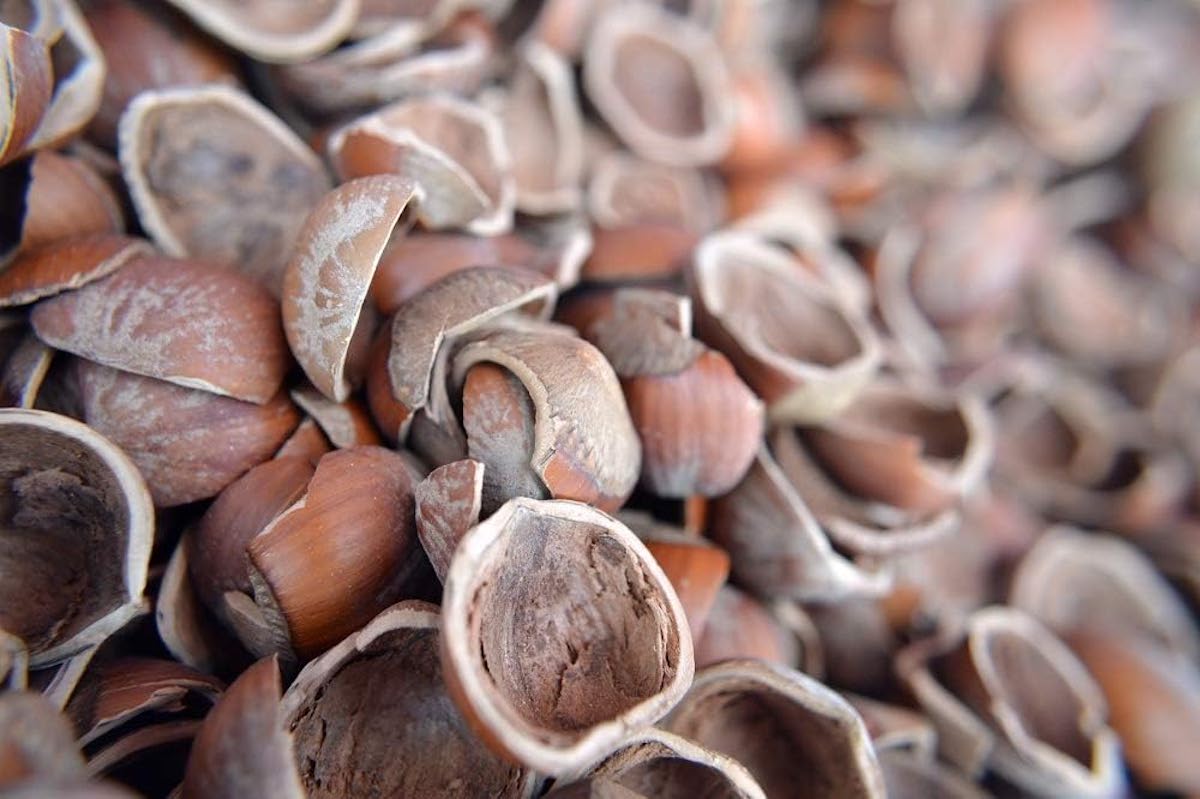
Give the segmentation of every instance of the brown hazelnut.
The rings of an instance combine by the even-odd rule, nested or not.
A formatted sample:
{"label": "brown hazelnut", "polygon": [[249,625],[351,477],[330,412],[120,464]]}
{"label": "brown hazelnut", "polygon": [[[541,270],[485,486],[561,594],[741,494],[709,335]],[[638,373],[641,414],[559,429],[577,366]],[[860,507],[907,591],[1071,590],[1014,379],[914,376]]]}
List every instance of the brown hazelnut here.
{"label": "brown hazelnut", "polygon": [[180,792],[181,799],[214,799],[231,796],[269,796],[281,799],[304,799],[305,795],[293,758],[291,736],[284,730],[279,702],[281,689],[279,668],[275,657],[268,657],[251,666],[231,685],[206,717],[193,742]]}
{"label": "brown hazelnut", "polygon": [[685,613],[667,579],[648,551],[627,528],[599,511],[574,502],[514,499],[462,538],[447,575],[443,602],[443,664],[451,695],[482,739],[496,751],[548,774],[559,774],[578,769],[611,751],[633,729],[650,726],[681,697],[694,669]]}
{"label": "brown hazelnut", "polygon": [[80,396],[83,421],[124,449],[144,476],[157,507],[168,507],[214,496],[248,469],[270,458],[299,422],[299,414],[283,392],[263,406],[124,372],[89,361],[75,360],[71,366]]}
{"label": "brown hazelnut", "polygon": [[[253,600],[241,590],[223,591],[224,613],[245,645],[257,655],[277,651],[289,659],[308,659],[321,653],[401,596],[421,560],[414,522],[413,478],[407,462],[397,453],[377,447],[366,446],[334,451],[321,458],[301,497],[255,532],[242,547],[249,560],[248,574]],[[216,532],[227,554],[246,530],[241,525]]]}
{"label": "brown hazelnut", "polygon": [[629,412],[642,444],[642,484],[652,492],[663,497],[714,496],[730,491],[747,471],[759,445],[763,426],[763,404],[740,379],[725,356],[690,338],[691,305],[687,299],[666,292],[626,289],[617,291],[611,315],[590,325],[585,334],[607,357],[621,381]]}

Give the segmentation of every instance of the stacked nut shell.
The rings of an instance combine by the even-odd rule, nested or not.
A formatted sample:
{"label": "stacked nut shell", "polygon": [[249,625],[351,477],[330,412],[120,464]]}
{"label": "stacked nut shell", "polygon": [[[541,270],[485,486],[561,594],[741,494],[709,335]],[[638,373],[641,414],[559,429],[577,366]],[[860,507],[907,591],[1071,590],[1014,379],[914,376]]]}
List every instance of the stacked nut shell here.
{"label": "stacked nut shell", "polygon": [[1185,0],[250,0],[18,0],[0,3],[0,797],[366,797],[1087,798],[1200,794],[1200,52],[1200,5]]}

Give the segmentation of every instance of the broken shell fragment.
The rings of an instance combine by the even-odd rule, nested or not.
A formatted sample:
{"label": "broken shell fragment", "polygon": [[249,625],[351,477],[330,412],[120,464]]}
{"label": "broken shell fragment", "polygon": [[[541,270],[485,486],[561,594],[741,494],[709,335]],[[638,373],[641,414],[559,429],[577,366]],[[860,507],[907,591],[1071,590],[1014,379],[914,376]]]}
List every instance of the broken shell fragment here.
{"label": "broken shell fragment", "polygon": [[291,351],[316,389],[338,404],[348,398],[352,388],[346,365],[359,327],[371,282],[380,258],[391,237],[404,229],[403,217],[418,192],[411,180],[391,175],[378,175],[344,183],[323,197],[305,223],[283,279],[282,296],[283,325]]}
{"label": "broken shell fragment", "polygon": [[172,4],[191,17],[197,24],[222,41],[258,60],[270,62],[303,61],[333,48],[351,29],[359,12],[360,0],[321,0],[283,9],[262,0],[243,2],[231,0],[169,0]]}
{"label": "broken shell fragment", "polygon": [[53,93],[35,134],[28,144],[30,150],[48,149],[59,146],[78,134],[95,114],[100,105],[106,74],[106,60],[76,2],[65,0],[58,0],[52,4],[60,33],[50,50],[54,79]]}
{"label": "broken shell fragment", "polygon": [[831,601],[855,595],[876,595],[885,591],[891,580],[885,571],[875,572],[862,569],[836,552],[807,504],[767,448],[763,445],[743,480],[730,493],[714,501],[709,531],[712,538],[730,554],[733,578],[760,596],[820,601]]}
{"label": "broken shell fragment", "polygon": [[464,459],[434,469],[415,489],[417,531],[422,545],[439,579],[444,581],[458,543],[480,520],[483,492],[484,463],[469,459]]}
{"label": "broken shell fragment", "polygon": [[537,495],[588,502],[610,513],[620,507],[632,492],[641,467],[641,447],[616,376],[605,357],[589,343],[556,327],[495,328],[464,346],[454,357],[451,384],[463,389],[463,421],[470,456],[484,463],[484,508],[489,509],[492,501],[506,501],[529,489]]}
{"label": "broken shell fragment", "polygon": [[310,799],[348,799],[373,792],[391,796],[449,797],[486,795],[511,799],[530,799],[541,782],[532,770],[506,762],[486,749],[474,734],[448,695],[439,649],[448,633],[436,607],[419,601],[405,601],[391,607],[304,668],[282,698],[284,729],[292,744],[301,783]]}
{"label": "broken shell fragment", "polygon": [[618,4],[603,12],[589,36],[584,59],[584,83],[588,96],[614,131],[640,156],[663,163],[683,166],[712,164],[720,159],[731,145],[734,122],[731,86],[724,59],[712,35],[694,22],[648,4],[631,6]]}
{"label": "broken shell fragment", "polygon": [[31,323],[41,339],[52,346],[111,367],[255,403],[266,404],[279,390],[287,364],[287,352],[278,320],[278,305],[266,291],[243,275],[207,263],[154,256],[135,259],[110,276],[40,302],[31,313]]}
{"label": "broken shell fragment", "polygon": [[[764,792],[744,766],[731,758],[699,746],[684,738],[655,728],[651,728],[633,735],[600,761],[581,770],[582,780],[607,780],[628,789],[638,796],[657,797],[664,799],[691,799],[697,796],[719,796],[731,799],[765,799]],[[560,781],[581,779],[567,776]]]}
{"label": "broken shell fragment", "polygon": [[882,776],[863,721],[842,697],[814,679],[793,670],[756,661],[733,660],[698,671],[691,688],[663,723],[668,730],[742,763],[770,797],[799,797],[824,792],[837,796],[881,799],[885,796]]}
{"label": "broken shell fragment", "polygon": [[316,59],[282,66],[279,71],[280,83],[297,102],[320,115],[338,115],[433,92],[445,92],[465,96],[473,95],[486,79],[496,71],[497,39],[491,23],[475,12],[464,11],[443,29],[426,38],[419,26],[398,25],[380,34],[345,46]]}
{"label": "broken shell fragment", "polygon": [[119,134],[122,171],[143,227],[165,252],[178,258],[187,256],[224,263],[254,278],[278,297],[284,269],[295,241],[309,213],[331,186],[320,159],[276,116],[239,89],[219,85],[142,91],[121,117]]}
{"label": "broken shell fragment", "polygon": [[154,254],[153,248],[146,240],[115,234],[99,233],[62,239],[21,253],[0,275],[0,307],[23,305],[66,291],[76,289],[109,275],[133,260]]}
{"label": "broken shell fragment", "polygon": [[399,435],[402,440],[407,436],[416,416],[425,416],[435,426],[454,438],[458,428],[446,393],[450,367],[447,361],[459,340],[506,315],[524,314],[543,319],[551,314],[557,293],[554,283],[542,276],[522,270],[494,268],[474,268],[453,273],[433,284],[407,302],[396,312],[391,328],[386,367],[393,397],[400,407],[391,409],[387,416],[400,418]]}
{"label": "broken shell fragment", "polygon": [[581,178],[584,166],[583,122],[575,89],[574,78],[567,63],[547,46],[532,40],[521,49],[505,94],[501,100],[500,118],[511,157],[517,209],[528,214],[549,214],[570,211],[579,206]]}
{"label": "broken shell fragment", "polygon": [[0,106],[5,112],[0,118],[0,165],[4,165],[22,156],[40,124],[50,101],[52,85],[52,68],[48,46],[43,39],[19,28],[0,23],[0,69],[4,72],[3,92],[0,96]]}
{"label": "broken shell fragment", "polygon": [[5,565],[1,582],[0,628],[26,641],[32,667],[48,666],[99,643],[145,610],[143,595],[154,532],[154,516],[145,482],[128,456],[94,430],[71,419],[41,411],[0,409],[0,472],[9,501],[5,507],[0,545]]}
{"label": "broken shell fragment", "polygon": [[745,232],[712,234],[697,248],[692,276],[695,288],[698,333],[707,343],[726,354],[756,393],[768,403],[768,414],[773,421],[797,423],[815,422],[831,417],[850,404],[875,373],[882,357],[879,341],[866,319],[844,305],[835,292],[806,272],[784,252]]}
{"label": "broken shell fragment", "polygon": [[1117,736],[1107,725],[1107,706],[1099,687],[1065,644],[1028,615],[1009,607],[991,607],[972,613],[962,634],[942,642],[922,642],[901,653],[898,671],[938,729],[941,755],[968,774],[976,777],[985,767],[995,770],[1005,780],[1037,796],[1115,797],[1121,795],[1123,780]]}
{"label": "broken shell fragment", "polygon": [[684,694],[693,672],[692,644],[684,612],[666,577],[637,537],[621,524],[595,509],[577,503],[517,498],[470,531],[460,543],[445,581],[442,651],[445,674],[453,698],[485,742],[499,752],[546,773],[561,774],[577,770],[614,750],[631,730],[651,726]]}
{"label": "broken shell fragment", "polygon": [[963,500],[981,484],[991,463],[992,437],[991,421],[981,401],[971,396],[956,397],[936,389],[907,386],[896,381],[880,379],[867,386],[841,414],[814,427],[778,430],[769,438],[780,467],[836,543],[857,554],[891,555],[925,546],[958,530]]}
{"label": "broken shell fragment", "polygon": [[515,190],[510,171],[510,156],[499,117],[478,105],[449,95],[432,94],[395,103],[350,123],[333,134],[329,143],[330,160],[343,180],[383,173],[396,173],[416,183],[421,221],[431,229],[462,228],[479,235],[496,235],[512,229]]}
{"label": "broken shell fragment", "polygon": [[1008,603],[1026,612],[1066,639],[1078,635],[1103,635],[1150,642],[1191,659],[1200,658],[1200,637],[1187,606],[1146,556],[1129,543],[1114,536],[1058,526],[1046,531],[1021,561],[1012,579]]}

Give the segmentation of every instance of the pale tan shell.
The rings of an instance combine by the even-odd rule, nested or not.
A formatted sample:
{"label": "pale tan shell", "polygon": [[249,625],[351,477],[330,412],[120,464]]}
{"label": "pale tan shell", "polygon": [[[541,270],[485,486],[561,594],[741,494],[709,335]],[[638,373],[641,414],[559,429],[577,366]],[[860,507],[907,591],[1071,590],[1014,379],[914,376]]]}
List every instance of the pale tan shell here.
{"label": "pale tan shell", "polygon": [[[488,362],[508,371],[520,382],[532,402],[533,436],[529,465],[552,495],[587,501],[614,512],[632,492],[640,471],[641,447],[616,376],[605,357],[589,343],[561,330],[531,326],[521,329],[496,329],[465,345],[454,357],[451,385],[461,388],[472,366]],[[491,410],[483,406],[479,411],[485,418]],[[486,395],[478,400],[486,404]]]}
{"label": "pale tan shell", "polygon": [[190,256],[222,262],[259,280],[278,296],[284,268],[306,217],[331,186],[325,168],[315,153],[277,116],[239,89],[221,84],[145,91],[135,97],[119,120],[119,151],[123,176],[143,227],[165,252],[176,257]]}
{"label": "pale tan shell", "polygon": [[392,104],[348,124],[331,135],[328,148],[334,167],[344,180],[384,172],[396,173],[415,182],[422,222],[431,229],[462,228],[479,235],[497,235],[512,228],[515,194],[510,155],[499,117],[477,104],[446,94],[430,94]]}
{"label": "pale tan shell", "polygon": [[783,667],[750,660],[733,660],[698,671],[689,691],[663,723],[667,729],[743,763],[771,797],[826,792],[832,796],[884,799],[883,781],[867,730],[857,712],[839,694],[811,677]]}
{"label": "pale tan shell", "polygon": [[706,795],[719,795],[727,799],[766,799],[766,795],[745,766],[730,757],[702,747],[683,737],[655,728],[632,734],[613,751],[598,761],[583,768],[576,774],[564,776],[559,782],[586,780],[609,780],[632,790],[638,795],[659,797],[663,799],[689,799],[701,791]]}
{"label": "pale tan shell", "polygon": [[[303,61],[332,48],[350,31],[359,12],[360,0],[326,0],[302,3],[291,9],[279,8],[271,3],[254,0],[169,0],[178,8],[190,16],[198,25],[226,43],[260,61],[275,62]],[[303,9],[303,17],[296,12]]]}
{"label": "pale tan shell", "polygon": [[[678,165],[703,165],[718,161],[731,144],[734,120],[732,93],[724,58],[711,35],[697,24],[649,4],[615,4],[604,12],[590,33],[584,59],[584,84],[591,100],[609,124],[635,152],[651,160]],[[639,46],[648,48],[639,61],[626,50]],[[690,104],[681,109],[673,106],[675,101]],[[653,85],[655,80],[665,80],[667,85]],[[631,97],[642,92],[645,97]]]}
{"label": "pale tan shell", "polygon": [[55,147],[75,136],[93,117],[100,105],[106,73],[104,56],[92,35],[90,28],[74,0],[53,0],[53,6],[62,34],[55,46],[71,59],[72,68],[64,75],[56,75],[53,95],[36,133],[27,145],[30,150]]}
{"label": "pale tan shell", "polygon": [[[591,507],[573,502],[517,498],[470,531],[460,543],[446,578],[443,600],[443,661],[451,695],[489,747],[547,773],[560,774],[578,769],[613,750],[632,730],[651,726],[679,700],[692,677],[694,665],[686,617],[666,577],[642,543],[623,525]],[[591,669],[603,669],[609,676],[601,682],[593,678]],[[613,590],[612,579],[629,582],[627,590]],[[557,689],[551,675],[560,675]]]}
{"label": "pale tan shell", "polygon": [[315,388],[332,401],[345,402],[352,388],[346,374],[346,362],[375,270],[388,241],[402,228],[402,217],[416,197],[418,189],[412,181],[395,175],[377,175],[344,183],[326,195],[308,217],[284,276],[282,308],[284,329],[292,352]]}
{"label": "pale tan shell", "polygon": [[[31,666],[51,665],[100,643],[146,609],[143,593],[154,532],[154,514],[146,484],[129,457],[95,430],[68,418],[38,410],[2,409],[0,413],[6,490],[14,496],[13,525],[5,530],[10,557],[24,551],[26,567],[18,584],[15,572],[6,579],[3,627],[28,639]],[[58,542],[41,571],[33,567],[35,550],[22,549],[18,531],[51,522]],[[37,597],[39,615],[65,611],[51,619],[53,629],[23,629],[14,593],[21,588]],[[72,553],[89,575],[87,594],[71,597],[54,568],[70,569]],[[68,520],[87,516],[89,510],[102,516],[94,521],[102,527],[82,530]],[[31,511],[21,509],[28,502],[38,518],[26,518]],[[38,584],[48,578],[54,581],[49,585]],[[80,545],[83,553],[72,552]],[[50,535],[42,529],[39,537]]]}
{"label": "pale tan shell", "polygon": [[748,233],[728,232],[708,236],[696,250],[693,273],[697,303],[697,327],[702,338],[725,353],[767,404],[772,421],[798,423],[819,421],[831,417],[850,404],[878,369],[882,356],[879,339],[866,319],[842,303],[838,295],[816,278],[810,276],[783,251]]}

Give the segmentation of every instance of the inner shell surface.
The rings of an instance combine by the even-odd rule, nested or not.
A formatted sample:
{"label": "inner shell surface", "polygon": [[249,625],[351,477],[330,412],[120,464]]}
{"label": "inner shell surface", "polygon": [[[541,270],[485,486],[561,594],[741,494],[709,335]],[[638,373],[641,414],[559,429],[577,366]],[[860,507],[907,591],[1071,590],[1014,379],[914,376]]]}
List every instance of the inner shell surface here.
{"label": "inner shell surface", "polygon": [[677,669],[678,632],[670,623],[665,599],[628,547],[599,526],[518,510],[502,552],[494,557],[491,573],[475,594],[472,626],[479,635],[481,664],[503,699],[521,720],[549,740],[563,744],[579,739],[592,725],[616,718],[668,686]]}

